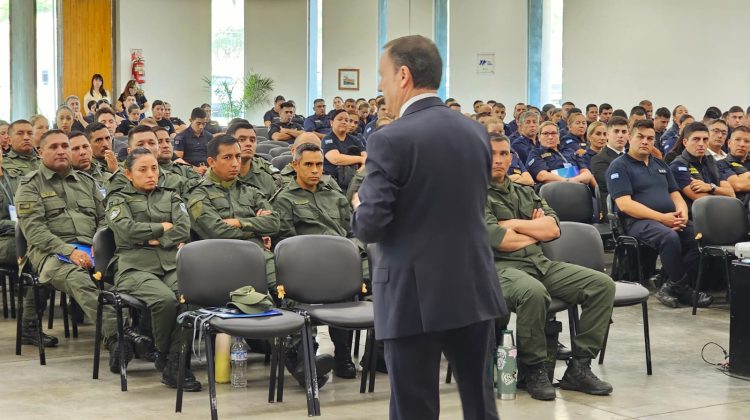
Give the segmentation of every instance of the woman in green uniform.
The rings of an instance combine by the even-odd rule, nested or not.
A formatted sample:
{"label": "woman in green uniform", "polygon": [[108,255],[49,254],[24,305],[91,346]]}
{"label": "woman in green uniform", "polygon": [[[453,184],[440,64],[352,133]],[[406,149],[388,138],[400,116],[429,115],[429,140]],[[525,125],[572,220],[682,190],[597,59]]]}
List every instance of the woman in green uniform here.
{"label": "woman in green uniform", "polygon": [[[178,360],[180,345],[180,327],[176,322],[179,306],[177,295],[176,260],[177,251],[189,238],[190,221],[184,203],[174,190],[158,187],[159,169],[157,158],[146,148],[136,148],[128,156],[124,175],[130,182],[119,189],[111,192],[108,200],[107,215],[109,226],[113,231],[117,248],[113,262],[116,266],[115,286],[117,290],[131,295],[145,302],[151,313],[153,333],[156,347],[160,354],[155,365],[162,371],[162,383],[174,388],[177,386]],[[199,391],[201,385],[187,369],[184,385],[186,391]]]}

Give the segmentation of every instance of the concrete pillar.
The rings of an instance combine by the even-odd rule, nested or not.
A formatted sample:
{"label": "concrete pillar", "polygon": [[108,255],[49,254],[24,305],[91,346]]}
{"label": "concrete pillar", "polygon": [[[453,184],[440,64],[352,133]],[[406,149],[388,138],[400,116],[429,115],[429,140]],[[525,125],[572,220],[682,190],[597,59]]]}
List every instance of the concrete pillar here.
{"label": "concrete pillar", "polygon": [[30,0],[10,0],[9,18],[10,22],[10,39],[11,115],[12,120],[21,119],[27,119],[37,112],[36,87],[36,1]]}

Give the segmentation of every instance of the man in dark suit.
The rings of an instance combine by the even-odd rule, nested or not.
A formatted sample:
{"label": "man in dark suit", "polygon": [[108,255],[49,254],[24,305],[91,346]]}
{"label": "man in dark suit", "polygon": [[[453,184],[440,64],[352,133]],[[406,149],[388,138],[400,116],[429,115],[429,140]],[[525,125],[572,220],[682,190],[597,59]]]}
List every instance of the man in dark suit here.
{"label": "man in dark suit", "polygon": [[590,169],[593,174],[601,194],[603,200],[607,198],[608,193],[606,185],[606,173],[609,166],[614,159],[625,153],[624,149],[629,140],[628,129],[628,123],[626,119],[618,116],[610,117],[610,119],[607,124],[607,144],[599,153],[591,158]]}
{"label": "man in dark suit", "polygon": [[507,313],[484,226],[484,209],[491,168],[491,151],[487,132],[481,125],[447,108],[436,94],[442,75],[442,62],[435,44],[423,36],[406,36],[387,43],[380,64],[380,85],[390,114],[401,116],[396,121],[371,135],[368,144],[367,175],[353,203],[356,209],[352,219],[353,232],[365,243],[378,243],[381,257],[372,263],[376,337],[384,342],[391,389],[390,415],[392,419],[437,419],[439,415],[439,372],[441,353],[445,354],[456,373],[465,419],[499,419],[487,367],[490,349],[494,344],[494,320]]}

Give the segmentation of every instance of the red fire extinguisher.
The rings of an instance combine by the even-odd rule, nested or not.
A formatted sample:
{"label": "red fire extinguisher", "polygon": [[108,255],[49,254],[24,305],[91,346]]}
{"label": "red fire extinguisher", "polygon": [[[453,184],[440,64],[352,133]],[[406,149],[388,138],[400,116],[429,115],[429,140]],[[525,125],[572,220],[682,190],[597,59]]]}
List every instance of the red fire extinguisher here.
{"label": "red fire extinguisher", "polygon": [[132,78],[136,81],[139,85],[145,83],[145,78],[144,59],[141,57],[137,57],[132,60],[131,67]]}

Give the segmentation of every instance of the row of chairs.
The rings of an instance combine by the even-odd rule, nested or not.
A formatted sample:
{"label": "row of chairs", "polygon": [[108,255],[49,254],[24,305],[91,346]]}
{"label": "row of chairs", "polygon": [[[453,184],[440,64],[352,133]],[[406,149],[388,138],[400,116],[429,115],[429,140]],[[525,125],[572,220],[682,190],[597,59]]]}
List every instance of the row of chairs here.
{"label": "row of chairs", "polygon": [[[374,314],[371,302],[357,300],[361,287],[361,262],[358,250],[348,239],[330,236],[307,235],[287,239],[279,243],[275,250],[277,277],[284,280],[285,299],[293,299],[297,304],[292,311],[281,309],[282,315],[258,318],[224,319],[215,317],[204,323],[194,316],[186,316],[183,326],[186,332],[181,353],[180,366],[184,366],[191,347],[192,328],[200,329],[206,336],[206,353],[212,418],[217,418],[212,339],[219,332],[250,339],[269,339],[273,341],[269,387],[269,402],[282,401],[284,378],[284,352],[281,338],[301,330],[303,338],[303,362],[305,366],[308,411],[310,415],[320,415],[311,327],[317,325],[356,331],[367,330],[366,352],[368,356],[361,377],[360,392],[374,392],[375,369],[374,332]],[[191,306],[208,307],[224,306],[231,291],[250,284],[261,293],[268,292],[265,278],[265,262],[261,249],[253,243],[236,240],[204,240],[188,243],[178,253],[177,275],[182,304]],[[93,378],[98,379],[101,333],[101,321],[104,305],[114,305],[117,314],[118,334],[123,334],[123,310],[143,310],[146,306],[135,297],[111,290],[101,292],[97,314]],[[114,237],[108,228],[97,233],[94,240],[96,270],[105,273],[107,264],[115,252]],[[127,391],[127,372],[123,363],[120,368],[121,390]],[[180,413],[182,406],[182,386],[177,391],[176,411]],[[104,278],[111,281],[109,272]],[[122,361],[123,349],[119,349]]]}

